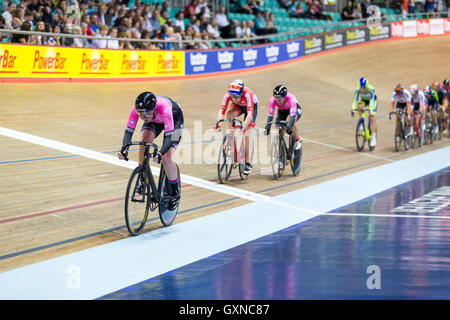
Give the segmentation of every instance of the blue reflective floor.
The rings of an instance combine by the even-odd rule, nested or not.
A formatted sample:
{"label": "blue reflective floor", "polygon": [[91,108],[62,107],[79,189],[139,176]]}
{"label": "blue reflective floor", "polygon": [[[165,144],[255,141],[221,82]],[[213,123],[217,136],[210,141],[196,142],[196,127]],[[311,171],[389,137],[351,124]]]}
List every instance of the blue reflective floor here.
{"label": "blue reflective floor", "polygon": [[[321,216],[239,246],[105,296],[100,299],[336,299],[450,299],[450,219],[436,218],[440,216],[450,217],[450,190],[450,167],[430,175],[412,181],[333,211],[342,214],[337,216]],[[379,273],[367,272],[370,266],[379,266]],[[368,283],[378,283],[380,288],[369,289]],[[399,218],[373,215],[403,215]],[[369,216],[350,216],[354,213],[371,215]]]}

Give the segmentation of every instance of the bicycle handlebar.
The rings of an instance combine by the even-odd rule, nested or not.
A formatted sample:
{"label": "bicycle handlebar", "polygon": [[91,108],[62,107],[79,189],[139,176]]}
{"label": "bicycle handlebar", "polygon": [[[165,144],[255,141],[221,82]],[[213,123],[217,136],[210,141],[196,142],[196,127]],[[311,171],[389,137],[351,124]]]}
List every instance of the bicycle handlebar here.
{"label": "bicycle handlebar", "polygon": [[267,123],[270,125],[275,124],[280,126],[281,127],[287,128],[288,126],[288,122],[284,121],[279,121],[280,120],[276,121],[271,121]]}
{"label": "bicycle handlebar", "polygon": [[220,123],[225,122],[232,122],[232,125],[235,126],[236,126],[236,122],[240,128],[241,130],[243,127],[243,122],[241,120],[237,119],[229,118],[224,118],[226,119],[222,119],[216,122],[216,128],[218,128]]}
{"label": "bicycle handlebar", "polygon": [[124,160],[128,161],[129,160],[128,158],[124,153],[128,148],[129,146],[134,145],[141,145],[146,147],[147,148],[153,148],[153,153],[151,153],[151,154],[153,158],[156,157],[158,150],[159,147],[156,144],[148,142],[138,141],[133,141],[123,146],[121,150],[122,155],[124,155]]}

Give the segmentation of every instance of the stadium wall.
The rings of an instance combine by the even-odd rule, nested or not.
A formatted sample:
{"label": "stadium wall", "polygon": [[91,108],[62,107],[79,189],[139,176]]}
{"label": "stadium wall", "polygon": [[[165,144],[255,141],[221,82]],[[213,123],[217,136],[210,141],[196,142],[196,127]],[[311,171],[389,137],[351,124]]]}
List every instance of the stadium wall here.
{"label": "stadium wall", "polygon": [[106,81],[145,80],[175,78],[214,74],[266,67],[295,60],[309,55],[354,45],[358,45],[382,40],[441,35],[450,34],[450,18],[409,20],[394,22],[371,28],[362,27],[316,35],[294,40],[251,47],[188,51],[172,51],[116,50],[85,48],[57,47],[8,44],[0,44],[0,81],[48,81],[55,80]]}

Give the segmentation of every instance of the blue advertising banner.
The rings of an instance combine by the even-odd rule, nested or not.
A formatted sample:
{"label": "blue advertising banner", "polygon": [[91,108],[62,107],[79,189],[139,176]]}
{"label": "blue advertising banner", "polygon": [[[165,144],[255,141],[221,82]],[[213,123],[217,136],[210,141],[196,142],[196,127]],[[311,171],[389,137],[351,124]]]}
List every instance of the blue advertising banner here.
{"label": "blue advertising banner", "polygon": [[262,46],[234,49],[207,51],[186,51],[185,62],[185,70],[187,75],[222,72],[225,71],[251,68],[285,61],[303,56],[303,39],[282,43],[274,44],[270,44]]}

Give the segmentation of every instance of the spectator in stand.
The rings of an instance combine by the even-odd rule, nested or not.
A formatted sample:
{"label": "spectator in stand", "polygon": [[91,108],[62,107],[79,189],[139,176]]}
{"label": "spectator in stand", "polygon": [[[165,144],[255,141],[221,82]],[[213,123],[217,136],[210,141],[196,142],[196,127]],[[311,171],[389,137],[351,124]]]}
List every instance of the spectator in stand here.
{"label": "spectator in stand", "polygon": [[[42,45],[47,43],[47,36],[39,35],[35,35],[33,41],[35,44]],[[44,21],[38,21],[35,26],[35,32],[46,32],[45,29],[45,25]]]}
{"label": "spectator in stand", "polygon": [[230,29],[228,34],[228,38],[238,38],[237,34],[236,33],[236,28],[238,27],[238,23],[236,19],[232,19],[230,25]]}
{"label": "spectator in stand", "polygon": [[105,14],[104,15],[104,20],[106,21],[103,23],[109,26],[112,26],[115,19],[116,19],[117,15],[115,10],[113,6],[109,6]]}
{"label": "spectator in stand", "polygon": [[255,13],[263,11],[259,6],[257,1],[255,0],[247,0],[247,4],[252,11],[253,14],[257,14]]}
{"label": "spectator in stand", "polygon": [[[61,40],[61,45],[66,46],[73,46],[74,44],[74,38],[70,37],[63,37]],[[71,29],[71,28],[67,23],[65,26],[64,24],[63,33],[66,34],[72,34]]]}
{"label": "spectator in stand", "polygon": [[[59,36],[52,36],[54,35],[50,36],[47,43],[51,46],[60,46],[61,44],[61,37]],[[57,24],[56,23],[53,27],[51,32],[55,34],[60,34],[61,32],[61,27]]]}
{"label": "spectator in stand", "polygon": [[248,24],[247,20],[241,20],[240,24],[236,27],[235,31],[237,36],[237,38],[241,38],[246,37],[247,33]]}
{"label": "spectator in stand", "polygon": [[230,0],[230,11],[233,12],[239,13],[252,14],[252,10],[251,9],[248,5],[246,0]]}
{"label": "spectator in stand", "polygon": [[177,13],[175,17],[174,26],[177,27],[177,26],[180,27],[181,32],[184,32],[185,30],[184,17],[184,13],[180,11],[180,12]]}
{"label": "spectator in stand", "polygon": [[184,14],[185,18],[190,18],[191,16],[196,14],[196,8],[199,3],[199,0],[192,0],[185,8],[184,10]]}
{"label": "spectator in stand", "polygon": [[221,5],[218,12],[217,12],[215,16],[219,30],[220,33],[223,38],[227,38],[229,33],[230,27],[230,23],[227,15],[225,6]]}
{"label": "spectator in stand", "polygon": [[[124,40],[119,40],[119,49],[133,49],[135,48],[131,45],[130,41]],[[129,31],[123,31],[118,33],[118,38],[130,39],[131,37],[131,35]]]}
{"label": "spectator in stand", "polygon": [[[104,39],[93,39],[92,42],[92,47],[102,49],[107,48],[107,46],[108,40]],[[99,31],[99,37],[106,38],[108,34],[108,29],[109,29],[107,25],[101,25]]]}
{"label": "spectator in stand", "polygon": [[163,48],[166,50],[172,50],[174,45],[174,43],[170,41],[174,41],[176,40],[176,36],[174,34],[173,28],[169,26],[163,25],[162,30],[163,35],[162,36],[163,40],[167,41],[166,43],[165,41]]}
{"label": "spectator in stand", "polygon": [[2,13],[2,15],[5,21],[4,24],[7,29],[10,29],[12,26],[12,21],[13,17],[12,14],[16,9],[16,3],[12,1],[10,1],[7,6],[7,10]]}
{"label": "spectator in stand", "polygon": [[98,23],[100,26],[103,25],[107,25],[106,17],[107,8],[105,4],[104,3],[100,3],[102,4],[99,4],[97,13]]}
{"label": "spectator in stand", "polygon": [[[119,41],[117,40],[107,40],[107,48],[110,49],[119,49]],[[112,27],[109,31],[108,34],[108,38],[113,38],[111,39],[118,38],[118,30],[116,27]]]}
{"label": "spectator in stand", "polygon": [[[73,47],[87,47],[88,41],[87,43],[87,39],[83,38],[74,38],[74,42]],[[74,34],[77,35],[82,35],[82,28],[77,26],[74,26]]]}
{"label": "spectator in stand", "polygon": [[291,1],[289,0],[278,0],[278,2],[282,8],[286,9],[286,10],[290,7],[291,3]]}
{"label": "spectator in stand", "polygon": [[356,19],[356,15],[354,11],[353,4],[354,3],[350,0],[348,2],[347,0],[347,5],[342,9],[342,13],[341,14],[342,20],[352,20]]}
{"label": "spectator in stand", "polygon": [[221,38],[218,26],[215,18],[212,18],[208,24],[207,25],[206,31],[209,33],[209,37],[213,39],[219,39]]}
{"label": "spectator in stand", "polygon": [[207,0],[199,0],[199,2],[195,10],[195,14],[200,14],[200,13],[207,18],[211,18],[211,14],[210,10],[208,6]]}
{"label": "spectator in stand", "polygon": [[436,4],[435,0],[426,0],[424,6],[424,11],[427,13],[432,13],[436,11]]}
{"label": "spectator in stand", "polygon": [[154,10],[152,16],[152,18],[150,20],[151,25],[154,32],[153,35],[157,33],[160,27],[160,23],[159,20],[160,14],[159,10]]}
{"label": "spectator in stand", "polygon": [[90,29],[94,35],[98,34],[100,28],[98,22],[98,17],[96,13],[93,13],[90,17],[89,22],[90,20],[89,27]]}
{"label": "spectator in stand", "polygon": [[[14,43],[26,44],[29,43],[29,37],[31,37],[27,34],[13,34],[12,39],[11,37],[11,42]],[[25,22],[21,24],[20,30],[23,31],[32,31],[31,26],[32,25],[28,22]]]}
{"label": "spectator in stand", "polygon": [[266,33],[266,28],[267,24],[262,12],[258,12],[257,14],[256,12],[255,23],[255,31],[256,35],[265,35]]}
{"label": "spectator in stand", "polygon": [[34,18],[34,17],[31,11],[27,9],[25,12],[24,19],[23,21],[25,22],[25,21],[29,22],[32,26],[33,29],[35,27]]}
{"label": "spectator in stand", "polygon": [[297,3],[296,1],[293,1],[293,5],[288,9],[289,15],[290,17],[303,18],[309,18],[309,14],[308,13],[304,11],[303,6],[301,3]]}
{"label": "spectator in stand", "polygon": [[193,41],[185,43],[185,49],[189,50],[194,49],[195,49],[195,45],[194,40],[195,31],[191,25],[187,25],[185,31],[183,40],[191,40]]}
{"label": "spectator in stand", "polygon": [[212,48],[211,43],[207,40],[209,40],[209,34],[207,32],[203,32],[202,34],[201,32],[201,40],[204,40],[201,42],[199,42],[199,49],[205,50],[210,49]]}
{"label": "spectator in stand", "polygon": [[206,17],[205,16],[201,16],[198,20],[200,22],[199,25],[199,31],[202,33],[206,30],[208,25],[208,21]]}

